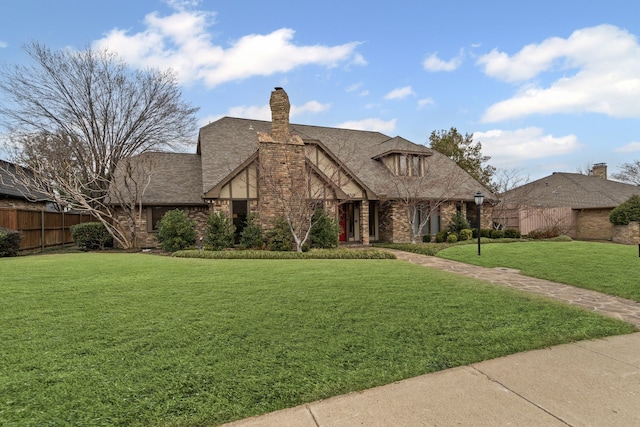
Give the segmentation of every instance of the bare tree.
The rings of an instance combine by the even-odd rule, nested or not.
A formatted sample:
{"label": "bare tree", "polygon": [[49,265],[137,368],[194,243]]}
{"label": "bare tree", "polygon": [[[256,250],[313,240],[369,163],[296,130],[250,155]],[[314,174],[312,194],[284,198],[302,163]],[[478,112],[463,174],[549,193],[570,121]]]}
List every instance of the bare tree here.
{"label": "bare tree", "polygon": [[[314,215],[318,207],[327,201],[338,204],[338,199],[345,203],[346,194],[342,194],[341,186],[350,179],[343,168],[334,162],[323,163],[323,168],[306,158],[304,152],[304,146],[288,145],[278,147],[277,163],[270,161],[261,161],[258,166],[261,192],[269,202],[262,202],[261,209],[270,209],[286,221],[296,246],[296,251],[301,252],[304,245],[308,242],[311,231],[318,218]],[[274,207],[267,207],[268,203],[275,203]]]}
{"label": "bare tree", "polygon": [[593,176],[593,169],[594,163],[592,162],[588,162],[581,166],[577,167],[576,169],[576,173],[583,175],[589,176]]}
{"label": "bare tree", "polygon": [[[46,194],[63,207],[86,211],[105,224],[119,244],[125,247],[135,246],[135,238],[122,236],[111,222],[117,215],[111,202],[117,202],[118,197],[107,199],[111,179],[120,162],[142,152],[178,149],[190,140],[196,127],[195,113],[196,109],[182,101],[176,78],[172,72],[155,70],[133,71],[112,52],[88,48],[81,51],[66,50],[54,51],[35,41],[24,49],[34,62],[32,66],[16,66],[3,68],[0,72],[0,87],[4,100],[0,105],[0,117],[13,139],[16,163],[29,168],[34,174],[29,181],[30,188]],[[127,209],[127,205],[120,205],[120,209]]]}
{"label": "bare tree", "polygon": [[432,216],[439,211],[444,204],[460,196],[460,189],[471,185],[475,181],[466,171],[454,165],[443,155],[435,155],[425,158],[411,153],[407,153],[399,157],[405,161],[407,166],[401,166],[401,170],[394,170],[390,182],[394,189],[399,205],[405,216],[409,228],[410,242],[415,243],[420,241],[423,233],[422,231]]}
{"label": "bare tree", "polygon": [[630,163],[623,163],[620,167],[620,171],[616,173],[612,174],[612,177],[623,182],[631,184],[640,186],[640,160],[636,160]]}
{"label": "bare tree", "polygon": [[[494,177],[493,187],[495,188],[499,199],[493,207],[493,218],[494,226],[498,229],[509,227],[510,219],[517,215],[521,208],[525,206],[530,194],[534,187],[523,187],[523,186],[529,182],[529,176],[522,176],[520,169],[498,169]],[[521,186],[522,190],[518,192],[511,191]]]}
{"label": "bare tree", "polygon": [[105,226],[112,229],[112,235],[115,234],[120,245],[124,247],[139,247],[138,235],[142,221],[143,206],[142,201],[146,191],[151,183],[152,178],[157,167],[157,161],[151,156],[143,154],[138,156],[121,160],[116,167],[105,205],[101,211],[110,213],[109,207],[115,205],[119,207],[115,218],[110,216],[108,223],[104,222]]}

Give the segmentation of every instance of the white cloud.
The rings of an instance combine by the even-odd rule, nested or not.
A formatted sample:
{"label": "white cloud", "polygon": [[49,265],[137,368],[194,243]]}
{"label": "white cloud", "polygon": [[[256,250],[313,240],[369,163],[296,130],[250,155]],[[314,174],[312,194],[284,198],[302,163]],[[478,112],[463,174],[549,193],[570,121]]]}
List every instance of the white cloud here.
{"label": "white cloud", "polygon": [[411,86],[405,86],[407,87],[397,88],[393,90],[386,95],[383,98],[389,100],[402,99],[412,95],[415,96],[415,92],[412,90]]}
{"label": "white cloud", "polygon": [[244,79],[254,76],[266,76],[278,73],[283,73],[305,65],[318,65],[326,67],[334,67],[342,63],[361,65],[366,64],[365,58],[355,52],[358,42],[351,42],[335,46],[312,45],[308,46],[299,46],[293,43],[295,31],[289,28],[282,28],[267,34],[250,34],[242,37],[227,46],[215,45],[207,28],[214,24],[215,13],[197,10],[187,10],[193,2],[171,0],[167,2],[177,11],[169,16],[161,16],[156,12],[148,14],[144,20],[145,30],[131,34],[128,30],[114,29],[93,44],[100,47],[106,47],[119,53],[130,64],[141,68],[156,67],[161,69],[174,68],[183,83],[201,81],[211,87],[227,82]]}
{"label": "white cloud", "polygon": [[352,129],[354,130],[377,131],[383,133],[390,133],[395,131],[396,125],[396,119],[392,119],[387,121],[381,119],[375,118],[370,118],[357,121],[348,121],[337,125],[338,128]]}
{"label": "white cloud", "polygon": [[262,106],[237,106],[229,108],[227,115],[231,117],[248,118],[246,119],[262,120],[271,121],[271,113],[270,106],[266,104]]}
{"label": "white cloud", "polygon": [[0,48],[4,48],[8,47],[8,43],[4,42],[5,41],[0,41]]}
{"label": "white cloud", "polygon": [[464,50],[461,50],[458,56],[453,58],[448,61],[441,60],[438,56],[438,51],[430,55],[424,60],[422,65],[425,70],[433,72],[444,71],[453,71],[457,69],[463,62],[464,56]]}
{"label": "white cloud", "polygon": [[[236,106],[228,109],[227,116],[259,120],[272,121],[270,105],[266,104],[262,106]],[[331,103],[325,104],[315,101],[310,101],[302,105],[291,105],[290,117],[307,113],[319,113],[330,109]],[[222,116],[213,116],[216,120]]]}
{"label": "white cloud", "polygon": [[[545,40],[539,44],[529,45],[513,56],[495,50],[479,59],[478,64],[484,67],[485,74],[501,80],[520,83],[521,87],[513,97],[490,106],[482,117],[484,122],[493,122],[537,114],[592,112],[617,117],[640,117],[640,103],[636,102],[640,94],[640,46],[635,36],[626,31],[612,25],[601,25],[575,31],[567,40],[556,37]],[[558,78],[546,87],[532,81],[545,73],[562,71],[563,76]],[[572,75],[568,70],[576,70]]]}
{"label": "white cloud", "polygon": [[314,113],[312,114],[323,112],[329,110],[331,106],[331,103],[324,104],[316,101],[310,101],[300,106],[294,105],[291,106],[291,116],[293,117],[297,115],[308,113]]}
{"label": "white cloud", "polygon": [[423,98],[425,99],[418,100],[418,107],[421,108],[427,105],[431,105],[436,103],[435,102],[432,98]]}
{"label": "white cloud", "polygon": [[181,11],[186,9],[198,7],[202,2],[199,0],[163,0],[168,6],[174,9]]}
{"label": "white cloud", "polygon": [[513,168],[526,160],[545,158],[572,153],[581,147],[575,134],[558,137],[544,133],[543,129],[536,127],[528,127],[512,131],[495,129],[484,132],[474,132],[473,137],[474,141],[482,144],[482,153],[491,157],[490,164],[497,167]]}
{"label": "white cloud", "polygon": [[618,152],[635,152],[640,151],[640,142],[631,142],[621,147],[616,148],[615,151]]}
{"label": "white cloud", "polygon": [[351,92],[355,92],[361,89],[364,85],[364,83],[363,82],[359,82],[349,86],[346,88],[346,92],[350,93]]}

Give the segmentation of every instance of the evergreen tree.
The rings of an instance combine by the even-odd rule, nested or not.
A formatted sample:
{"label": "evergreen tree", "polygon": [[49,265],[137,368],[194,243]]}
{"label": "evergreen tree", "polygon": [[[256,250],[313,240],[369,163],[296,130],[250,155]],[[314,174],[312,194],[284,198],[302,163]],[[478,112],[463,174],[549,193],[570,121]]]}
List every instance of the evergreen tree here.
{"label": "evergreen tree", "polygon": [[483,156],[481,152],[482,146],[480,142],[473,143],[473,134],[466,133],[463,137],[454,126],[449,131],[443,130],[432,132],[429,138],[431,148],[447,156],[474,178],[486,187],[491,188],[491,181],[496,168],[490,165],[483,166],[483,164],[490,160],[490,156]]}

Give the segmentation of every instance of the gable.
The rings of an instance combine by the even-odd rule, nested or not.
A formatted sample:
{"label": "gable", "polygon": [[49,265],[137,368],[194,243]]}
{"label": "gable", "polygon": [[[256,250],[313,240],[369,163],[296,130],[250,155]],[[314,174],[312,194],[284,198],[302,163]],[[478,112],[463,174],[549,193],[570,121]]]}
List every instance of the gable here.
{"label": "gable", "polygon": [[257,162],[258,154],[256,151],[252,156],[240,165],[216,185],[204,194],[204,198],[210,198],[233,199],[239,200],[246,199],[257,199],[258,195],[258,166]]}
{"label": "gable", "polygon": [[331,185],[347,197],[351,199],[377,199],[376,194],[360,181],[354,173],[350,171],[319,141],[305,140],[305,155],[309,163],[317,169],[317,174],[327,184]]}

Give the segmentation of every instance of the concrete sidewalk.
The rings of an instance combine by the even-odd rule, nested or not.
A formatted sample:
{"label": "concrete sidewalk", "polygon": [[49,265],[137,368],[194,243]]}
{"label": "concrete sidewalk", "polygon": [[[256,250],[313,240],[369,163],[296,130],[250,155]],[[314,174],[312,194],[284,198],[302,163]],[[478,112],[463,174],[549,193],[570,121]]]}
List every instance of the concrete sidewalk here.
{"label": "concrete sidewalk", "polygon": [[295,426],[300,427],[335,426],[598,426],[640,426],[640,333],[591,341],[586,341],[518,354],[434,373],[363,391],[340,396],[228,424],[227,427]]}
{"label": "concrete sidewalk", "polygon": [[[452,426],[640,426],[640,333],[576,343],[522,353],[438,372],[359,392],[340,396],[232,423],[227,427],[290,426]],[[421,265],[440,269],[543,295],[627,321],[640,327],[640,304],[633,301],[543,280],[525,277],[513,270],[483,268],[432,257],[393,251],[399,259]]]}

